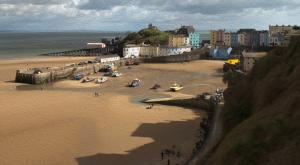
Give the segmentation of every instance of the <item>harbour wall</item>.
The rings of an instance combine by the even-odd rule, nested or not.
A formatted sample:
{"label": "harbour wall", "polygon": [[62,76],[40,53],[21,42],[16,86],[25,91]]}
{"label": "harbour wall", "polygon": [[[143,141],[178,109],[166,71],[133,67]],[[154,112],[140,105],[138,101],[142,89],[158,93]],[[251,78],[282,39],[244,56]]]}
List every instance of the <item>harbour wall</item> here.
{"label": "harbour wall", "polygon": [[[71,78],[75,75],[77,74],[81,74],[85,75],[97,73],[107,65],[107,63],[95,63],[93,64],[79,65],[71,67],[50,68],[38,69],[21,69],[16,71],[16,75],[15,82],[19,83],[36,84],[43,84],[55,82],[59,80]],[[120,66],[121,62],[119,61],[115,61],[117,62],[113,62],[116,66]],[[42,72],[34,73],[38,70]]]}

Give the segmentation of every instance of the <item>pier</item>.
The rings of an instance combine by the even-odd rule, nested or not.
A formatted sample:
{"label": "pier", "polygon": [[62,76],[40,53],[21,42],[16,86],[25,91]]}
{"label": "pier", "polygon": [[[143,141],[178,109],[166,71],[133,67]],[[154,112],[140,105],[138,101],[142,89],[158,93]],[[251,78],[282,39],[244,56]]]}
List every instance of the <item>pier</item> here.
{"label": "pier", "polygon": [[69,56],[74,57],[87,56],[98,56],[110,54],[116,51],[116,47],[106,47],[104,48],[89,48],[74,50],[58,52],[47,53],[45,54],[41,54],[41,56]]}

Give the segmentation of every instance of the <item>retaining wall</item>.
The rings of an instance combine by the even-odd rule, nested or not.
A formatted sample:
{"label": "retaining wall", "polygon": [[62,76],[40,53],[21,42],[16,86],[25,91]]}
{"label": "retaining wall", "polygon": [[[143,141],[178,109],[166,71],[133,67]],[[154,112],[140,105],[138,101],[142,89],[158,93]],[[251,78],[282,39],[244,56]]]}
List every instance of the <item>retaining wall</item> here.
{"label": "retaining wall", "polygon": [[143,58],[142,61],[146,63],[171,63],[186,62],[195,60],[199,60],[201,56],[202,55],[194,55],[186,54],[183,54],[179,55],[163,56],[147,58]]}

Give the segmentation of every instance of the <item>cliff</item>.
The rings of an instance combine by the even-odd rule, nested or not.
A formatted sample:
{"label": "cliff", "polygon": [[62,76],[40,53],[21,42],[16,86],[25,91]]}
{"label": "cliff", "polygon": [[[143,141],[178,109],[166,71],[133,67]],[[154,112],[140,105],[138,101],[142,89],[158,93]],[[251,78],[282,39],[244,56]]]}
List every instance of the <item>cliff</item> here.
{"label": "cliff", "polygon": [[225,92],[225,102],[224,109],[222,113],[224,130],[224,136],[205,161],[205,164],[214,165],[240,165],[252,165],[256,164],[261,165],[268,164],[272,165],[299,164],[300,160],[300,66],[300,37],[293,38],[292,44],[286,48],[278,48],[272,51],[265,57],[258,61],[252,71],[247,75],[241,78],[239,77]]}

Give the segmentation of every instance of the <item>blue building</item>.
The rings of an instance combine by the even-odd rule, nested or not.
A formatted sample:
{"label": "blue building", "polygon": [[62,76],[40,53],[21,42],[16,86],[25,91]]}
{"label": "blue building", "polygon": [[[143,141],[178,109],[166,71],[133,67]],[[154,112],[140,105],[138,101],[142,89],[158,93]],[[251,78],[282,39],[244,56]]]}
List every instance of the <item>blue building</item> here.
{"label": "blue building", "polygon": [[265,30],[257,32],[259,33],[259,38],[260,44],[258,44],[262,47],[271,45],[269,43],[269,31]]}
{"label": "blue building", "polygon": [[200,46],[200,33],[196,32],[192,32],[188,34],[190,46],[191,44],[192,48],[199,48]]}
{"label": "blue building", "polygon": [[231,47],[237,47],[238,45],[238,34],[236,33],[230,33],[231,45]]}
{"label": "blue building", "polygon": [[224,48],[215,47],[217,48],[211,48],[209,54],[210,52],[210,56],[214,59],[229,59],[231,55],[232,49],[231,47],[227,48],[222,47]]}

